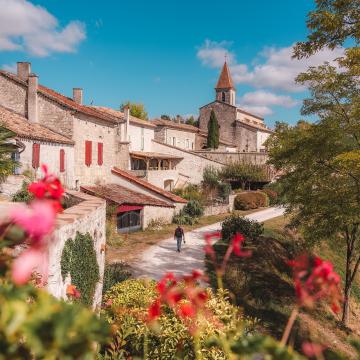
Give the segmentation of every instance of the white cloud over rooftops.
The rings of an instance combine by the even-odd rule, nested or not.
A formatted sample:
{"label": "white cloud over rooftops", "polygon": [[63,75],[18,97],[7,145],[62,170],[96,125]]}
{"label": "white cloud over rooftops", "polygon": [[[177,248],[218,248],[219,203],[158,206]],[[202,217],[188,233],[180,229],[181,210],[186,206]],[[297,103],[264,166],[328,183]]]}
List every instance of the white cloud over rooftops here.
{"label": "white cloud over rooftops", "polygon": [[70,52],[75,52],[78,46],[86,37],[86,32],[84,23],[77,21],[72,21],[64,27],[60,27],[57,19],[44,8],[33,4],[29,1],[25,0],[0,0],[0,51],[24,51],[36,56],[43,57],[50,55],[51,53]]}

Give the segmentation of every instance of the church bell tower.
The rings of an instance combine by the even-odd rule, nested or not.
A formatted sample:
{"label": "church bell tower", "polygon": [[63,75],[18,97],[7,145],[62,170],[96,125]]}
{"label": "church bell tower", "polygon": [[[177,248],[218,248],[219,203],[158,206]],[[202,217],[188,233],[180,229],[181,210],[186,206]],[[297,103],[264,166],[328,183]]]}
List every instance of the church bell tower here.
{"label": "church bell tower", "polygon": [[236,98],[235,100],[236,94],[236,90],[233,84],[230,72],[226,61],[225,60],[219,79],[215,88],[216,94],[216,100],[219,101],[235,106]]}

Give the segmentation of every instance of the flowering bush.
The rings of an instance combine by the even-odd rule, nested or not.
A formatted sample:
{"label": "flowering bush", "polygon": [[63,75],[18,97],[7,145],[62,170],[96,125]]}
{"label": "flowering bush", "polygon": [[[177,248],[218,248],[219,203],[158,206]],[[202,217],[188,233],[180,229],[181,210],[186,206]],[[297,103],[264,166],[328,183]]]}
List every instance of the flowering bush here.
{"label": "flowering bush", "polygon": [[[56,299],[41,289],[35,287],[45,286],[47,279],[47,250],[55,222],[56,214],[63,210],[60,204],[64,191],[59,180],[54,176],[48,173],[47,168],[43,166],[44,177],[40,180],[29,185],[28,190],[33,195],[34,199],[29,205],[21,204],[14,206],[8,214],[6,219],[0,226],[0,358],[9,359],[53,359],[58,358],[65,359],[94,358],[96,350],[96,343],[102,344],[107,340],[109,329],[107,323],[88,310],[78,305],[65,303]],[[82,295],[74,285],[69,285],[67,289],[68,296],[72,298],[78,298]]]}

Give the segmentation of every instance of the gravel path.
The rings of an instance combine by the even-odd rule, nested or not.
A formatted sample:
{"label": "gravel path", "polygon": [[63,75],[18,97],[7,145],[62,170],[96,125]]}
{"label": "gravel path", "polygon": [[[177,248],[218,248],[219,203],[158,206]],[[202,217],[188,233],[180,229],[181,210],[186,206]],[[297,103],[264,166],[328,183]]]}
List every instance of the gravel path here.
{"label": "gravel path", "polygon": [[[204,242],[203,238],[205,233],[221,229],[221,222],[207,226],[185,233],[186,244],[183,244],[181,253],[176,252],[176,241],[172,238],[167,239],[147,249],[143,254],[140,260],[131,264],[135,277],[146,277],[158,280],[167,272],[172,272],[176,275],[182,275],[190,272],[194,269],[199,269],[204,270],[204,251],[203,253]],[[245,216],[246,218],[262,222],[272,218],[280,216],[284,214],[284,209],[272,207]]]}

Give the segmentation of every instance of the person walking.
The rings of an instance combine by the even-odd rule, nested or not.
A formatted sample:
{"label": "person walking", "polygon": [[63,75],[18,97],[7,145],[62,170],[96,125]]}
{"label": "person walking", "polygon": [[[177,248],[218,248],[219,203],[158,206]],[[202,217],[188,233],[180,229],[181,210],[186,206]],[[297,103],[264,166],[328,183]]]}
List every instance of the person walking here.
{"label": "person walking", "polygon": [[183,229],[182,229],[179,224],[178,226],[175,230],[174,236],[174,240],[175,238],[177,242],[177,251],[180,252],[181,252],[181,248],[182,240],[185,244],[185,238]]}

